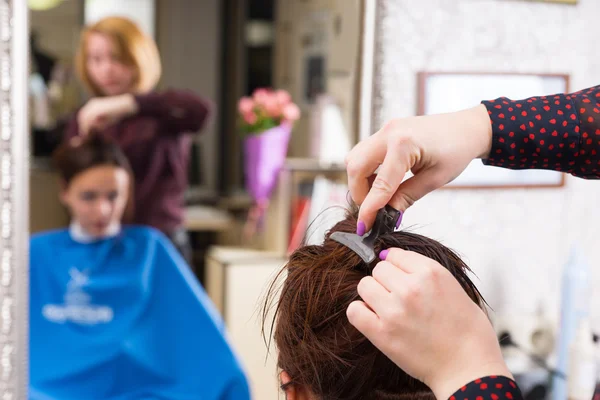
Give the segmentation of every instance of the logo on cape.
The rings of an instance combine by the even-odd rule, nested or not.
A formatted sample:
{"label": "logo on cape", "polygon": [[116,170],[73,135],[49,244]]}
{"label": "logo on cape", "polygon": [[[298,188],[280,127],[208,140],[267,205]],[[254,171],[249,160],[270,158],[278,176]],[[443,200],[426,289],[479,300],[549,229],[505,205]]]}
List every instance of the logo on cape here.
{"label": "logo on cape", "polygon": [[112,307],[104,305],[95,305],[91,303],[91,296],[84,291],[85,286],[89,283],[89,277],[86,271],[80,271],[73,266],[69,271],[70,280],[67,282],[64,297],[64,304],[45,304],[42,309],[42,314],[47,320],[57,323],[63,323],[70,322],[87,325],[93,325],[109,323],[113,320],[114,314]]}

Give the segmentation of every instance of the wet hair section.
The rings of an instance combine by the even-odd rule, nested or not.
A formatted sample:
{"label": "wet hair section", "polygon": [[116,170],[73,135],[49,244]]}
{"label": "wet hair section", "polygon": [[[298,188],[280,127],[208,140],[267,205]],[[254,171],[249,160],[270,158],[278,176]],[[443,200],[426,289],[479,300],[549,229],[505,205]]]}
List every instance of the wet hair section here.
{"label": "wet hair section", "polygon": [[113,166],[124,169],[131,174],[131,170],[129,162],[116,143],[109,139],[99,134],[91,134],[86,137],[75,136],[70,141],[66,141],[53,153],[53,163],[64,183],[68,185],[75,176],[91,168],[101,166]]}
{"label": "wet hair section", "polygon": [[[327,234],[322,244],[302,247],[295,251],[268,290],[262,314],[265,339],[273,336],[278,354],[278,367],[290,375],[292,383],[314,395],[318,400],[358,400],[435,399],[429,388],[400,369],[375,347],[349,323],[345,311],[351,302],[360,299],[356,288],[363,277],[370,275],[379,259],[367,265],[355,252],[328,237],[332,232],[356,232],[357,212],[354,207],[343,220],[335,225]],[[468,275],[470,270],[456,253],[434,240],[415,233],[400,231],[380,236],[375,244],[376,255],[383,249],[396,247],[422,254],[438,262],[450,271],[473,301],[483,309],[484,300]]]}

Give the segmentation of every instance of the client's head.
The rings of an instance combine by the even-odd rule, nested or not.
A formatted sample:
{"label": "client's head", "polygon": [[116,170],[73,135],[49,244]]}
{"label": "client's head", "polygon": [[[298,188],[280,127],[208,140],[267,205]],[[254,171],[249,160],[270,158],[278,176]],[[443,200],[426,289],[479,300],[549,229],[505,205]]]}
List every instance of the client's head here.
{"label": "client's head", "polygon": [[[273,323],[275,344],[278,350],[278,366],[281,370],[280,379],[288,400],[366,400],[435,399],[430,389],[401,370],[349,323],[346,314],[347,305],[359,298],[357,287],[360,280],[370,274],[377,262],[368,265],[348,248],[328,238],[332,232],[355,232],[357,214],[353,212],[329,231],[323,244],[302,247],[292,254],[281,275],[286,277],[280,291],[272,284],[265,306],[264,317],[277,291],[278,296]],[[451,272],[472,300],[481,308],[485,302],[468,276],[469,269],[455,253],[436,241],[417,234],[406,232],[395,232],[381,236],[376,243],[376,255],[380,250],[396,247],[422,254],[438,262]]]}
{"label": "client's head", "polygon": [[84,139],[77,137],[70,141],[65,143],[54,152],[53,159],[61,179],[62,188],[61,199],[70,212],[74,221],[78,223],[88,234],[98,237],[102,236],[115,224],[120,223],[129,204],[132,181],[132,174],[127,160],[117,145],[108,139],[98,135],[91,135]]}

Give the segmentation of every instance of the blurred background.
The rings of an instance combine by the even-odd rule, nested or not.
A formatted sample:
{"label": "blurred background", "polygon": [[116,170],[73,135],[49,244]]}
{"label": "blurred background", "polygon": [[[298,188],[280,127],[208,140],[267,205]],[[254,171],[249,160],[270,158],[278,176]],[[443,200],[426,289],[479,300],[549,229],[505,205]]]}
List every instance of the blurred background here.
{"label": "blurred background", "polygon": [[[164,69],[158,89],[172,87],[189,89],[214,101],[216,114],[209,126],[193,139],[184,222],[192,242],[194,271],[225,319],[235,347],[248,370],[256,399],[274,399],[280,397],[273,351],[269,355],[260,335],[258,307],[267,284],[302,240],[317,243],[338,215],[323,211],[330,206],[348,204],[344,156],[354,144],[380,128],[390,118],[450,111],[475,105],[481,100],[504,96],[515,98],[580,90],[600,83],[600,59],[593,34],[600,9],[598,0],[532,1],[502,0],[144,0],[29,0],[32,72],[30,82],[31,125],[30,228],[32,233],[68,226],[68,215],[59,201],[59,184],[49,158],[62,136],[66,121],[88,98],[74,73],[74,57],[82,27],[108,15],[124,15],[136,21],[157,43]],[[518,348],[508,344],[503,348],[511,370],[516,374],[530,398],[545,399],[560,323],[563,274],[572,259],[586,264],[590,274],[588,303],[594,331],[600,333],[600,291],[592,289],[600,282],[599,209],[594,205],[600,191],[600,184],[553,173],[481,173],[481,163],[472,166],[456,183],[425,197],[407,213],[402,227],[434,238],[459,252],[474,271],[474,279],[493,311],[491,315],[499,336],[508,332]],[[294,127],[267,206],[259,210],[247,185],[249,170],[238,106],[241,98],[263,88],[286,90],[301,113]],[[264,212],[253,220],[253,212]]]}

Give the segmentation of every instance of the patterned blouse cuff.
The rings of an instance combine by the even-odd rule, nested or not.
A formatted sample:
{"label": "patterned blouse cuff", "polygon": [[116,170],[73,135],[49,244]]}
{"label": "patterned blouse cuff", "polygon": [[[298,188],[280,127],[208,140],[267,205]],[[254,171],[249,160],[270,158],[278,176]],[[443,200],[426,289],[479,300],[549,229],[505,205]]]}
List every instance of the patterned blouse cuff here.
{"label": "patterned blouse cuff", "polygon": [[480,398],[499,400],[503,400],[507,399],[514,400],[523,400],[522,394],[515,382],[511,379],[503,376],[489,376],[475,380],[464,386],[451,396],[449,400],[476,400]]}
{"label": "patterned blouse cuff", "polygon": [[485,164],[514,169],[551,169],[565,172],[569,172],[573,169],[579,149],[579,121],[575,112],[571,99],[564,95],[535,97],[516,101],[505,98],[501,98],[481,102],[486,106],[491,121],[493,134],[492,147],[489,158],[484,160]]}

